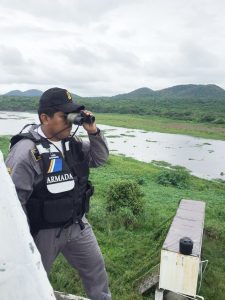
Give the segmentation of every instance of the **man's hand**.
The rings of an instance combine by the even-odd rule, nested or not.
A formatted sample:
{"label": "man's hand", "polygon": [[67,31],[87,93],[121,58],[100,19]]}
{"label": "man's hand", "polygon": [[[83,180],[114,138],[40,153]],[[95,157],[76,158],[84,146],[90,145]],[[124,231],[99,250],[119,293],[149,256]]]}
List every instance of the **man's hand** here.
{"label": "man's hand", "polygon": [[[97,132],[97,129],[96,122],[94,122],[90,124],[86,123],[83,123],[83,127],[88,133],[93,134]],[[84,109],[83,113],[88,116],[93,115],[92,112],[85,110]]]}

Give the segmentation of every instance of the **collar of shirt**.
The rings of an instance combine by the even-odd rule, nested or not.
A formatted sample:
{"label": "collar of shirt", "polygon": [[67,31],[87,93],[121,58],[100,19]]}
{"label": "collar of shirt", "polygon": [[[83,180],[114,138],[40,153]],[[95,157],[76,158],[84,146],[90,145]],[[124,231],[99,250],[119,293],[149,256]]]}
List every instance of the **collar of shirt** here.
{"label": "collar of shirt", "polygon": [[[62,142],[60,141],[53,141],[48,139],[55,147],[63,153],[63,151]],[[39,126],[36,130],[39,135],[45,138],[47,138],[43,132],[41,128],[41,126]]]}

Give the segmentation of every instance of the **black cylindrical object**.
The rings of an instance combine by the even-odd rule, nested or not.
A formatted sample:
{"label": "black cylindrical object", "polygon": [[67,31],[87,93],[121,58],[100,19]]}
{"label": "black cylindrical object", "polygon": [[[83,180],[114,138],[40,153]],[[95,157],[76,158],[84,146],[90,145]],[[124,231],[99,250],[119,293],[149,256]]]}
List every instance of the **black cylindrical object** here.
{"label": "black cylindrical object", "polygon": [[186,255],[191,255],[192,253],[193,245],[193,241],[188,237],[184,237],[180,239],[179,248],[180,253]]}
{"label": "black cylindrical object", "polygon": [[87,115],[83,112],[82,111],[79,113],[69,113],[67,116],[68,121],[73,124],[78,125],[83,125],[83,123],[87,123],[90,124],[94,123],[95,119],[96,118],[92,115]]}

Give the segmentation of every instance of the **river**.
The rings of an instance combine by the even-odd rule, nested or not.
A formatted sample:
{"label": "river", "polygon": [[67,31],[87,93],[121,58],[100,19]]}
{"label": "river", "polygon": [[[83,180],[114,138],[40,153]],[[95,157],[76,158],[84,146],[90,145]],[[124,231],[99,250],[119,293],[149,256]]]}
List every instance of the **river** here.
{"label": "river", "polygon": [[[130,129],[103,125],[99,125],[100,129],[104,130],[106,136],[108,141],[110,152],[115,154],[122,155],[146,162],[157,161],[164,161],[174,165],[179,165],[187,168],[193,175],[207,179],[225,179],[225,141],[198,138],[185,135],[161,133],[134,129]],[[38,122],[38,118],[36,114],[20,112],[6,112],[0,111],[0,135],[12,135],[18,133],[19,131],[25,124],[30,123]],[[81,127],[78,131],[78,135],[85,136],[84,130]]]}

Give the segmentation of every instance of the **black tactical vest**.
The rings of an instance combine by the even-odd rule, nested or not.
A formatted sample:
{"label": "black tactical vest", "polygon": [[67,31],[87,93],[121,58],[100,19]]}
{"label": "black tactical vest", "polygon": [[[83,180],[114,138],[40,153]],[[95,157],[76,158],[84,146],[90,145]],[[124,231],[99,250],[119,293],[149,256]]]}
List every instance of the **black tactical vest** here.
{"label": "black tactical vest", "polygon": [[84,158],[84,154],[82,150],[82,144],[76,141],[72,138],[69,138],[62,140],[64,155],[50,142],[44,138],[37,140],[30,134],[25,133],[16,136],[12,138],[11,142],[20,140],[22,138],[28,138],[35,142],[40,158],[40,162],[43,172],[43,180],[36,186],[34,188],[33,192],[28,201],[26,207],[32,235],[35,235],[40,229],[57,228],[65,228],[74,223],[79,223],[82,230],[84,226],[81,220],[83,216],[89,209],[89,202],[90,198],[93,193],[93,187],[88,179],[89,173],[89,167],[87,162]]}

